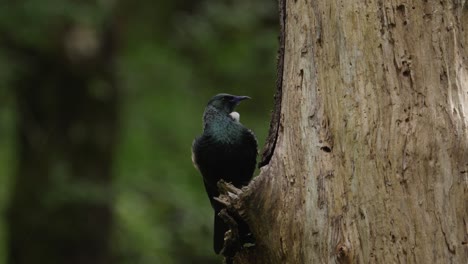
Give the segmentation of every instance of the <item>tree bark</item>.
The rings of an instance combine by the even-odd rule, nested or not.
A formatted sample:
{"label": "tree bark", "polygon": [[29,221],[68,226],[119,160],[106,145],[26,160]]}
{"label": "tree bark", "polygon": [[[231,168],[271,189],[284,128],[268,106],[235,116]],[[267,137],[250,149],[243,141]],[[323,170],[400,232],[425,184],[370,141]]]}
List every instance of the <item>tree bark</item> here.
{"label": "tree bark", "polygon": [[256,247],[244,249],[237,253],[234,263],[468,263],[468,70],[467,66],[468,14],[464,1],[376,1],[280,0],[280,11],[284,21],[284,60],[280,59],[283,71],[276,110],[280,116],[274,117],[269,141],[260,174],[242,193],[230,200],[231,206],[245,217],[256,239]]}
{"label": "tree bark", "polygon": [[17,115],[17,165],[14,189],[8,212],[9,246],[8,263],[20,264],[39,263],[103,264],[113,263],[110,248],[111,229],[113,223],[112,206],[113,196],[111,191],[113,159],[117,142],[119,94],[114,68],[115,50],[115,27],[108,21],[103,25],[91,27],[78,23],[70,23],[56,40],[51,40],[49,47],[39,49],[33,46],[25,46],[12,38],[8,41],[17,61],[21,61],[23,66],[12,84],[16,95]]}

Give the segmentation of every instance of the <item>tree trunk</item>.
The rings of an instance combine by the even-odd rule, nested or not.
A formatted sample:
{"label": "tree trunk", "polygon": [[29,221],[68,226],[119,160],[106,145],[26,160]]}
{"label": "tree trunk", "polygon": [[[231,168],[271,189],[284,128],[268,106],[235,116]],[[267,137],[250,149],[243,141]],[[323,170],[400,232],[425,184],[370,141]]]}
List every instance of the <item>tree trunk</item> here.
{"label": "tree trunk", "polygon": [[9,238],[8,242],[9,250],[8,263],[17,264],[44,263],[99,264],[112,263],[110,248],[110,237],[113,220],[112,213],[112,194],[111,190],[113,158],[118,128],[118,91],[114,69],[115,46],[114,31],[111,25],[94,28],[74,23],[61,33],[57,42],[52,41],[47,50],[16,43],[12,37],[8,42],[18,61],[23,59],[24,67],[16,77],[13,85],[17,100],[17,167],[14,188],[8,216]]}
{"label": "tree trunk", "polygon": [[245,189],[238,200],[232,201],[250,225],[256,239],[256,247],[241,250],[234,259],[238,263],[468,263],[468,74],[467,70],[468,11],[464,6],[465,1],[375,1],[281,0],[280,7],[283,29],[279,81],[276,108],[260,175]]}

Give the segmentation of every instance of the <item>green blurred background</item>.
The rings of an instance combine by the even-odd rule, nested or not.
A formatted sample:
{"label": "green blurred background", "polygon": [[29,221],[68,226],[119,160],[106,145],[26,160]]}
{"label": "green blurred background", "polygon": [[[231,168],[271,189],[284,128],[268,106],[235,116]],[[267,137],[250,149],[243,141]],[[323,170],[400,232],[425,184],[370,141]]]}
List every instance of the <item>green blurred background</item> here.
{"label": "green blurred background", "polygon": [[[221,259],[212,252],[212,211],[202,185],[201,177],[191,164],[190,149],[193,138],[202,132],[201,117],[207,101],[213,95],[222,92],[251,96],[253,100],[245,102],[238,108],[242,122],[256,133],[261,149],[267,134],[275,84],[278,27],[276,1],[266,0],[202,0],[128,1],[29,0],[11,1],[3,0],[0,10],[0,208],[2,215],[0,226],[0,263],[65,263],[61,257],[48,257],[59,251],[70,252],[67,263],[218,263]],[[87,254],[86,248],[92,236],[79,240],[80,224],[90,221],[91,230],[108,246],[96,251],[109,251]],[[68,141],[68,128],[81,121],[76,137],[94,137],[90,131],[99,131],[96,135],[108,135],[115,140]],[[31,146],[36,131],[42,131],[45,140],[33,151]],[[100,217],[94,212],[111,210],[104,223],[93,222]],[[104,178],[92,168],[111,166]],[[12,254],[36,255],[35,262]],[[71,250],[56,246],[71,242]],[[107,255],[97,262],[92,259],[100,254]],[[84,222],[78,215],[89,215]],[[89,257],[76,260],[81,254]],[[100,145],[106,150],[99,153]],[[75,208],[70,214],[67,207]],[[98,233],[106,228],[110,232]]]}

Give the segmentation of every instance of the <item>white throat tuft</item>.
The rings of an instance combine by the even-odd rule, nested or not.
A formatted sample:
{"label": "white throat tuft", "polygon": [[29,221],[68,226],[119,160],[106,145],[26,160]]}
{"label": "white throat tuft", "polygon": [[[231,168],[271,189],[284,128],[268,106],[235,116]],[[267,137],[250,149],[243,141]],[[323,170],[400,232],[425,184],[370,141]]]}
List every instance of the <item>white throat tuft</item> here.
{"label": "white throat tuft", "polygon": [[240,114],[237,112],[232,112],[229,114],[235,121],[239,122],[240,120]]}

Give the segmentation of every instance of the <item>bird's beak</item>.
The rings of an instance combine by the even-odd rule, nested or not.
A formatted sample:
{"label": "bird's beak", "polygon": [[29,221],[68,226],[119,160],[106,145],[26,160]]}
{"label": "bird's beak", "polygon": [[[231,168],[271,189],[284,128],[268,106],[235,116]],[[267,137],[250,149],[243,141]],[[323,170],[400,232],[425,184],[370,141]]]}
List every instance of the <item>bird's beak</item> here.
{"label": "bird's beak", "polygon": [[240,103],[242,101],[248,99],[252,99],[248,96],[235,96],[232,100],[232,102],[236,104],[236,105]]}

